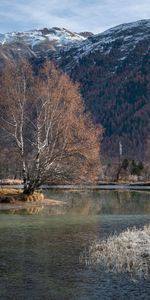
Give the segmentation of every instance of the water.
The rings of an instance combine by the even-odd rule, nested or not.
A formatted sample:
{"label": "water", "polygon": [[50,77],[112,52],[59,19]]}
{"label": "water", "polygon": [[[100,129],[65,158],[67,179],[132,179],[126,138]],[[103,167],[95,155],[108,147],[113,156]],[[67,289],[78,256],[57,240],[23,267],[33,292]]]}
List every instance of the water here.
{"label": "water", "polygon": [[62,206],[47,207],[42,210],[35,210],[35,214],[31,214],[31,210],[7,210],[1,210],[0,215],[0,299],[27,300],[60,300],[67,300],[78,299],[82,300],[111,299],[139,299],[150,300],[150,280],[132,281],[128,275],[115,274],[107,272],[101,271],[97,268],[86,267],[83,262],[80,262],[80,257],[83,252],[93,240],[106,238],[115,232],[119,233],[128,227],[135,226],[140,227],[150,222],[150,194],[146,192],[100,191],[56,191],[47,192],[47,195],[53,199],[62,201]]}

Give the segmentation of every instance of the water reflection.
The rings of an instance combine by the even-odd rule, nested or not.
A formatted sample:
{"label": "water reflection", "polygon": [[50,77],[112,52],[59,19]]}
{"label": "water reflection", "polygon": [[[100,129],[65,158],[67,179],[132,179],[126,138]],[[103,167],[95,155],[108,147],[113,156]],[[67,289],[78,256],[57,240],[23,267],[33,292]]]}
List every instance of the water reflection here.
{"label": "water reflection", "polygon": [[[62,206],[61,210],[63,214],[64,213],[74,213],[86,215],[97,214],[95,215],[104,214],[150,214],[150,192],[118,191],[94,191],[96,190],[90,191],[61,191],[55,190],[57,191],[47,191],[47,197],[52,198],[59,200],[65,201],[66,205]],[[52,208],[51,212],[54,213],[55,209],[59,211],[61,209],[59,208]]]}
{"label": "water reflection", "polygon": [[59,200],[59,203],[51,205],[47,204],[45,205],[38,203],[17,206],[13,205],[8,205],[0,204],[0,212],[3,211],[6,213],[16,214],[21,212],[23,214],[37,214],[60,215],[71,214],[90,215],[119,214],[128,214],[132,215],[141,214],[150,214],[150,192],[124,191],[103,191],[93,190],[89,191],[51,190],[47,190],[44,197],[55,200]]}
{"label": "water reflection", "polygon": [[60,206],[47,206],[36,210],[25,212],[10,210],[11,214],[7,214],[1,211],[0,218],[0,299],[6,300],[13,299],[23,299],[42,300],[40,299],[72,300],[121,299],[149,299],[149,281],[142,281],[137,284],[130,281],[128,277],[115,274],[110,274],[86,267],[79,259],[84,250],[88,248],[92,241],[106,238],[111,234],[118,233],[127,228],[135,226],[140,227],[148,223],[149,219],[150,206],[148,193],[104,191],[59,191],[47,191],[47,197],[67,203]]}

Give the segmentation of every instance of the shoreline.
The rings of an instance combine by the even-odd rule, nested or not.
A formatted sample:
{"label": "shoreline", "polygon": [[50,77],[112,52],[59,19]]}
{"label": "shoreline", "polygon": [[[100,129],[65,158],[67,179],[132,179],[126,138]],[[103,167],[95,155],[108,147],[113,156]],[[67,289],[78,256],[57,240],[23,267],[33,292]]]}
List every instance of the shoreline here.
{"label": "shoreline", "polygon": [[148,195],[150,191],[150,186],[146,184],[146,186],[139,184],[140,185],[118,184],[107,184],[103,185],[87,186],[83,185],[78,186],[72,185],[47,186],[43,186],[40,191],[36,191],[31,197],[31,199],[25,199],[21,197],[22,195],[21,190],[21,186],[14,185],[0,186],[0,211],[9,210],[31,210],[33,209],[42,210],[49,207],[61,207],[67,205],[67,202],[62,200],[54,199],[50,193],[50,198],[43,192],[47,190],[55,191],[56,195],[60,191],[67,191],[71,193],[78,192],[80,198],[80,192],[91,191],[104,191],[109,192],[107,191],[122,192],[146,192]]}
{"label": "shoreline", "polygon": [[[108,183],[104,182],[97,185],[42,185],[40,189],[41,190],[64,190],[79,190],[77,191],[84,190],[120,190],[139,191],[150,191],[150,184],[149,182],[127,183],[114,183],[110,182]],[[19,190],[17,189],[21,189],[24,187],[20,184],[2,184],[1,182],[0,187],[0,189],[14,189]]]}

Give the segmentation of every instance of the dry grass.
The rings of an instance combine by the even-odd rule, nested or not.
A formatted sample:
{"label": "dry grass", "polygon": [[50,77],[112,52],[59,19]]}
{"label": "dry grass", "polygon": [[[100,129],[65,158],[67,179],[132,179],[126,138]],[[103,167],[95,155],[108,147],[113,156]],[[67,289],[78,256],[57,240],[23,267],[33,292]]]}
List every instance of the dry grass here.
{"label": "dry grass", "polygon": [[33,202],[40,201],[44,200],[44,195],[42,193],[36,192],[35,191],[33,195],[24,195],[21,190],[17,189],[11,189],[1,188],[0,191],[0,203],[14,203],[22,201],[23,202]]}
{"label": "dry grass", "polygon": [[0,188],[0,195],[17,195],[22,192],[20,191],[22,190],[16,189],[2,188]]}
{"label": "dry grass", "polygon": [[117,236],[115,235],[109,238],[105,241],[100,242],[96,242],[91,245],[89,249],[88,254],[82,256],[87,265],[98,265],[102,268],[109,271],[121,273],[128,273],[133,278],[142,277],[146,277],[144,278],[150,277],[150,224],[142,229],[138,230],[135,228],[123,232]]}

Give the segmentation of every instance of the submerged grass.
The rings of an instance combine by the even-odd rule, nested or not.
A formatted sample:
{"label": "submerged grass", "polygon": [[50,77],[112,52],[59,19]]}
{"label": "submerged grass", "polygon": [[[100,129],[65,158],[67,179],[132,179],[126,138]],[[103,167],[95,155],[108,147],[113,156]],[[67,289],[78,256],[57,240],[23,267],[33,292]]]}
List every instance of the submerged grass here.
{"label": "submerged grass", "polygon": [[89,248],[88,254],[84,255],[84,260],[87,265],[97,265],[105,270],[120,273],[129,273],[132,278],[142,277],[146,278],[150,277],[150,224],[141,229],[132,228],[134,229],[128,229],[120,234],[109,237],[106,241],[98,242],[94,242]]}

